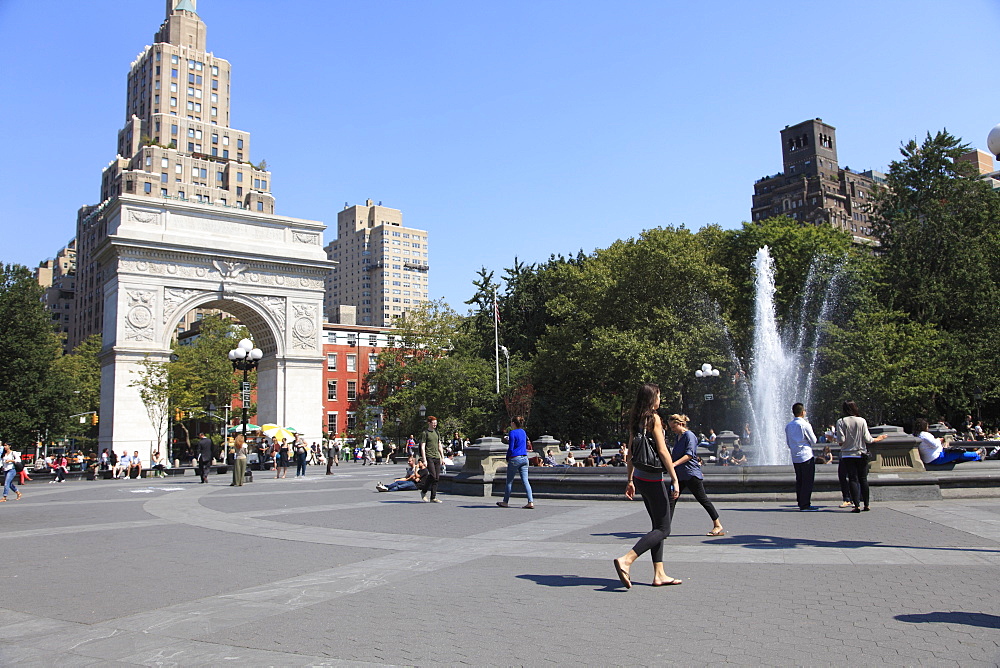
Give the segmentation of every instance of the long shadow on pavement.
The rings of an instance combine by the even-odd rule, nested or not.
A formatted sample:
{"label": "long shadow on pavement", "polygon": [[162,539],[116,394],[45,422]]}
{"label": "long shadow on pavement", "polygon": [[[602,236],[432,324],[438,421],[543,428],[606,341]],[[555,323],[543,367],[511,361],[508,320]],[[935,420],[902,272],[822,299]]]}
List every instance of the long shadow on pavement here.
{"label": "long shadow on pavement", "polygon": [[918,623],[945,623],[960,624],[985,628],[1000,629],[1000,616],[982,613],[952,611],[950,612],[934,612],[918,614],[905,614],[897,615],[893,618],[903,622]]}
{"label": "long shadow on pavement", "polygon": [[874,547],[904,549],[953,551],[979,553],[998,553],[1000,550],[980,547],[909,546],[888,544],[877,541],[857,541],[849,540],[829,541],[761,535],[732,535],[704,542],[710,545],[737,545],[753,549],[782,549],[802,547],[814,547],[852,549],[867,547]]}
{"label": "long shadow on pavement", "polygon": [[596,591],[613,592],[626,591],[618,579],[598,578],[569,575],[554,575],[524,574],[515,576],[520,579],[530,580],[542,586],[555,587],[594,587]]}

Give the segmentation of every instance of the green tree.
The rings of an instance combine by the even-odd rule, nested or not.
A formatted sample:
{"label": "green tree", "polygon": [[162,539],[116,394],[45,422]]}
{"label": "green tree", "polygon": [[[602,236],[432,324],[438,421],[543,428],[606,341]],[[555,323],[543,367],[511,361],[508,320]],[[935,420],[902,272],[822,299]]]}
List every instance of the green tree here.
{"label": "green tree", "polygon": [[530,421],[534,428],[563,438],[608,437],[621,434],[621,415],[640,381],[658,382],[666,405],[679,410],[689,368],[706,361],[722,365],[722,332],[714,304],[726,300],[731,289],[726,274],[710,263],[706,245],[685,228],[664,228],[645,231],[639,238],[620,241],[585,258],[551,268],[559,275],[548,279],[560,285],[560,292],[545,303],[551,319],[537,345],[538,352],[532,362],[532,377],[536,394]]}
{"label": "green tree", "polygon": [[902,159],[891,163],[887,176],[887,186],[875,199],[873,228],[880,240],[884,264],[887,307],[904,311],[919,321],[940,324],[951,330],[968,330],[1000,323],[1000,279],[995,270],[995,262],[1000,252],[1000,195],[981,179],[972,165],[955,159],[971,148],[944,130],[926,137],[922,145],[911,139],[901,147]]}
{"label": "green tree", "polygon": [[0,273],[0,356],[4,361],[0,368],[0,420],[3,438],[21,449],[45,437],[47,432],[55,432],[65,425],[68,405],[53,403],[53,364],[61,354],[61,343],[54,330],[51,318],[40,301],[43,291],[26,267],[14,264],[4,264]]}
{"label": "green tree", "polygon": [[78,449],[85,451],[96,451],[97,428],[93,425],[89,415],[85,416],[82,424],[79,418],[72,418],[68,416],[92,412],[99,413],[100,401],[101,370],[99,356],[102,345],[100,335],[92,335],[79,344],[70,354],[60,356],[53,362],[52,377],[47,389],[49,400],[60,407],[60,415],[66,419],[62,429],[55,430],[56,434],[78,438]]}
{"label": "green tree", "polygon": [[866,416],[875,423],[889,422],[907,424],[917,415],[939,417],[936,402],[952,381],[949,353],[953,343],[950,336],[932,324],[914,322],[901,312],[859,311],[845,325],[830,325],[829,340],[823,349],[822,387],[827,421],[839,414],[840,403],[848,399],[855,400]]}

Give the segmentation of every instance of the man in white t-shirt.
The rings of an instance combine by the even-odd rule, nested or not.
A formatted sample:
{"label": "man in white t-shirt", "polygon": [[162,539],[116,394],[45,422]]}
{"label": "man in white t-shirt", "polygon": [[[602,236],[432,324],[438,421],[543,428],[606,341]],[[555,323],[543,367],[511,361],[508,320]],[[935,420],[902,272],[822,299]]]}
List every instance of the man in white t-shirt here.
{"label": "man in white t-shirt", "polygon": [[973,452],[960,449],[945,449],[942,440],[930,434],[928,430],[929,426],[927,420],[919,417],[915,422],[915,430],[920,440],[918,448],[922,462],[931,465],[940,465],[954,462],[975,461],[981,461],[985,453],[983,449]]}
{"label": "man in white t-shirt", "polygon": [[132,459],[127,453],[127,451],[123,451],[121,456],[119,458],[114,470],[114,478],[117,479],[122,478],[127,476]]}

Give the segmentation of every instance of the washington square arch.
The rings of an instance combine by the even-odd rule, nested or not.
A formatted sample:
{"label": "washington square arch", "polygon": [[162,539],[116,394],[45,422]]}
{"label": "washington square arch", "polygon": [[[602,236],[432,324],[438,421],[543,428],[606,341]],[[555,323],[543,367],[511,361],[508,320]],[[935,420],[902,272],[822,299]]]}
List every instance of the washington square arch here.
{"label": "washington square arch", "polygon": [[315,438],[322,433],[322,391],[324,360],[321,342],[325,277],[333,265],[322,250],[322,223],[232,208],[223,210],[180,202],[156,202],[147,198],[119,196],[100,212],[102,240],[93,253],[104,277],[103,343],[102,351],[100,449],[139,450],[145,458],[159,439],[135,384],[140,361],[169,361],[173,335],[182,316],[193,308],[217,308],[236,316],[250,331],[255,344],[265,353],[258,370],[258,417],[260,421],[294,426],[304,435]]}

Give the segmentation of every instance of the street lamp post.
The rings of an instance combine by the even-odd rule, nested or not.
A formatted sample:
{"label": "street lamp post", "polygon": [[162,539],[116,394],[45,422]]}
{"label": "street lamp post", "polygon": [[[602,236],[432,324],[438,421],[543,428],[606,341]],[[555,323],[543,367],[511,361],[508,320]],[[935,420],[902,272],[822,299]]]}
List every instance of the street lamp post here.
{"label": "street lamp post", "polygon": [[[710,363],[703,363],[699,369],[695,370],[694,374],[697,379],[706,378],[708,379],[718,377],[720,373],[719,369],[713,367]],[[704,398],[706,402],[710,400],[708,397],[712,395],[705,394]],[[702,423],[702,429],[704,429],[704,424]],[[715,400],[713,395],[711,400]]]}
{"label": "street lamp post", "polygon": [[257,368],[264,353],[258,348],[254,347],[253,342],[249,339],[244,339],[239,342],[238,347],[228,352],[228,358],[232,363],[234,371],[239,370],[243,371],[243,380],[241,386],[242,432],[245,445],[247,430],[247,412],[250,399],[250,384],[248,378],[249,371]]}

